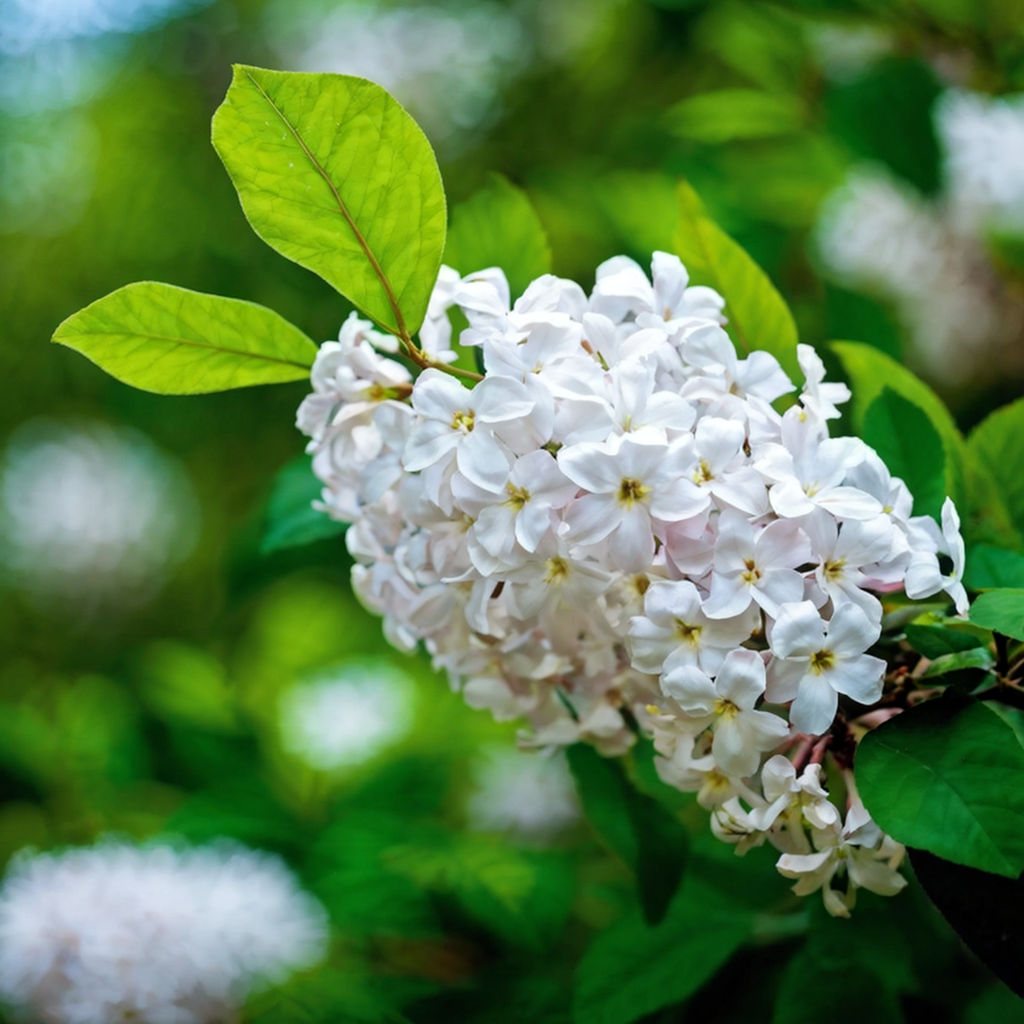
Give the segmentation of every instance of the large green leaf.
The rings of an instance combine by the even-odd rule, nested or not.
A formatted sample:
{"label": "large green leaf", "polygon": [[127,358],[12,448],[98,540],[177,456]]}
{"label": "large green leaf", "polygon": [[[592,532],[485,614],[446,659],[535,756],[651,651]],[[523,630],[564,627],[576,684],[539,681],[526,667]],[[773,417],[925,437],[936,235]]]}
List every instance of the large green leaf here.
{"label": "large green leaf", "polygon": [[981,626],[1017,640],[1024,640],[1024,589],[999,589],[985,592],[976,599],[970,610],[970,620]]}
{"label": "large green leaf", "polygon": [[663,921],[654,927],[647,926],[639,913],[629,915],[593,939],[578,967],[574,992],[573,1020],[581,1024],[628,1024],[659,1009],[686,1000],[709,980],[750,935],[754,916],[716,888],[706,884],[691,874],[684,882]]}
{"label": "large green leaf", "polygon": [[1020,399],[993,412],[972,431],[967,440],[968,453],[998,482],[998,496],[1019,534],[1024,537],[1024,445],[1020,442],[1024,436],[1024,399]]}
{"label": "large green leaf", "polygon": [[890,356],[867,344],[848,341],[834,341],[830,346],[840,358],[853,391],[852,413],[854,426],[858,433],[863,435],[867,421],[868,410],[886,388],[918,407],[924,413],[942,440],[946,461],[946,491],[959,501],[964,492],[965,443],[948,409],[928,386]]}
{"label": "large green leaf", "polygon": [[526,193],[499,175],[493,175],[487,185],[467,200],[454,207],[445,252],[445,263],[465,274],[492,266],[500,266],[507,276],[513,298],[521,295],[531,281],[551,271],[551,254],[545,231]]}
{"label": "large green leaf", "polygon": [[693,278],[716,289],[725,298],[729,332],[743,355],[755,350],[764,350],[774,355],[791,377],[799,373],[796,357],[797,331],[791,312],[773,284],[747,253],[709,218],[697,194],[687,182],[680,182],[678,189],[679,221],[675,235],[675,249]]}
{"label": "large green leaf", "polygon": [[644,915],[652,923],[662,919],[683,876],[688,854],[688,838],[684,827],[655,798],[639,791],[626,775],[620,761],[604,757],[587,745],[577,744],[568,749],[568,761],[576,783],[584,813],[602,841],[634,871]]}
{"label": "large green leaf", "polygon": [[1013,588],[1024,586],[1024,553],[981,544],[973,546],[967,553],[964,577],[965,585],[974,590],[980,590],[1003,587]]}
{"label": "large green leaf", "polygon": [[85,307],[59,325],[52,340],[76,350],[120,381],[141,389],[163,394],[199,394],[261,384],[293,381],[307,378],[316,352],[316,345],[299,330],[275,312],[250,302],[201,293],[163,283],[139,282],[122,287]]}
{"label": "large green leaf", "polygon": [[946,492],[946,461],[942,440],[926,413],[918,406],[888,387],[884,387],[879,395],[871,403],[866,413],[862,436],[879,454],[893,475],[903,479],[913,496],[915,514],[926,514],[938,519]]}
{"label": "large green leaf", "polygon": [[948,696],[909,709],[868,734],[856,750],[856,777],[861,797],[878,825],[900,842],[926,850],[953,862],[1014,878],[1024,869],[1024,790],[1019,783],[1024,776],[1024,752],[1010,726],[982,704]]}
{"label": "large green leaf", "polygon": [[446,221],[445,197],[436,160],[426,137],[405,110],[381,87],[359,78],[332,74],[284,73],[237,64],[228,94],[213,118],[213,142],[237,190],[246,215],[257,234],[281,254],[321,276],[385,329],[400,335],[412,335],[422,322],[444,248]]}

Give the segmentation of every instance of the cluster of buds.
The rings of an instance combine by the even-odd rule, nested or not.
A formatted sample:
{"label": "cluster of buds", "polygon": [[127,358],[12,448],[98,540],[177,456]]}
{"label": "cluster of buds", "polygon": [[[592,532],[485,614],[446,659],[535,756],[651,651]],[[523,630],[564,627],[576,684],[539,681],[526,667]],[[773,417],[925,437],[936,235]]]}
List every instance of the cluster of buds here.
{"label": "cluster of buds", "polygon": [[[835,724],[862,713],[882,697],[886,663],[867,652],[881,636],[881,593],[902,590],[913,600],[946,591],[961,612],[966,608],[958,518],[947,500],[941,522],[912,514],[912,496],[872,449],[856,437],[829,438],[828,425],[850,394],[844,385],[824,382],[824,366],[810,345],[797,349],[804,382],[800,395],[774,356],[758,350],[741,359],[723,325],[724,298],[709,288],[693,286],[677,257],[655,252],[650,279],[635,261],[618,256],[600,265],[590,297],[578,284],[548,275],[534,281],[513,305],[504,273],[493,268],[466,276],[443,267],[419,339],[432,365],[414,378],[393,353],[395,341],[354,316],[320,351],[312,372],[314,390],[298,411],[329,514],[347,523],[355,591],[382,618],[390,642],[410,650],[421,643],[473,706],[528,723],[523,742],[548,747],[586,741],[610,756],[627,751],[639,733],[654,738],[661,777],[711,809],[714,832],[743,849],[767,839],[780,850],[779,868],[803,894],[821,889],[830,912],[846,914],[858,887],[891,894],[904,884],[896,870],[902,851],[869,820],[846,773],[845,818],[824,788],[822,764]],[[455,306],[469,323],[457,340],[462,351],[475,350],[483,375],[456,369],[449,312]]]}

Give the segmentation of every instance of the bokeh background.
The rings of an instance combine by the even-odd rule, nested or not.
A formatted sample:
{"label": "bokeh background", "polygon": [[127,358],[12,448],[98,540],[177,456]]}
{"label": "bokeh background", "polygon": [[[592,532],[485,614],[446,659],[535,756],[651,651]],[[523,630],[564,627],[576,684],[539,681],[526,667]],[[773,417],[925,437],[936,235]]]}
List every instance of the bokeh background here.
{"label": "bokeh background", "polygon": [[[859,339],[900,358],[933,384],[965,428],[1020,392],[1024,374],[1024,94],[1024,6],[1017,0],[829,0],[777,3],[730,0],[472,0],[418,3],[308,0],[0,0],[0,229],[2,289],[0,440],[0,862],[22,847],[87,843],[101,835],[231,837],[282,855],[330,911],[335,945],[328,965],[248,1009],[245,1020],[568,1021],[568,980],[587,938],[621,917],[631,898],[627,876],[582,826],[563,761],[515,752],[515,723],[494,723],[470,709],[421,661],[391,652],[350,592],[343,540],[311,523],[312,544],[282,548],[266,533],[273,506],[313,493],[294,420],[302,384],[195,398],[157,398],[121,386],[75,354],[47,343],[56,324],[92,300],[129,281],[152,279],[264,303],[322,341],[335,336],[349,309],[323,281],[280,258],[254,236],[209,142],[209,118],[226,91],[232,62],[363,75],[384,85],[408,106],[435,144],[451,205],[469,197],[496,170],[527,190],[550,234],[556,271],[590,286],[596,263],[620,251],[643,261],[672,242],[675,179],[688,177],[722,225],[766,268],[795,311],[803,340]],[[902,998],[909,1020],[1009,1020],[1015,1011],[924,909],[914,920],[918,938],[897,940],[867,911],[857,920],[896,959],[922,940],[936,950],[931,995]],[[742,961],[746,986],[721,983],[666,1019],[764,1020],[784,962],[777,944]],[[770,869],[722,864],[777,899],[786,886]]]}

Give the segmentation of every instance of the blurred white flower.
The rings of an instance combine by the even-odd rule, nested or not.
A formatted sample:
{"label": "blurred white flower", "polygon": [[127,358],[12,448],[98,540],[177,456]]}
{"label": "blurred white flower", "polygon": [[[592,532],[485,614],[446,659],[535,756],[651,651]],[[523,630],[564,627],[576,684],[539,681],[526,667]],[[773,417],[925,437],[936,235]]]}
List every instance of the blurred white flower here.
{"label": "blurred white flower", "polygon": [[318,771],[331,771],[361,764],[404,737],[412,725],[414,713],[415,687],[411,678],[386,660],[360,659],[322,673],[286,691],[280,699],[280,724],[282,743],[287,750]]}
{"label": "blurred white flower", "polygon": [[576,823],[580,813],[574,785],[563,754],[549,756],[539,753],[496,748],[485,753],[473,767],[474,787],[467,801],[467,813],[472,827],[481,831],[507,832],[529,839],[541,839],[556,835]]}
{"label": "blurred white flower", "polygon": [[141,848],[109,841],[94,847],[49,854],[22,853],[15,859],[0,890],[0,994],[34,1020],[48,1024],[99,1024],[134,1019],[170,1024],[200,1024],[225,1020],[254,987],[283,980],[291,971],[312,966],[324,956],[327,938],[326,913],[314,899],[302,891],[280,859],[230,843],[190,851],[162,844]]}
{"label": "blurred white flower", "polygon": [[197,511],[192,489],[182,469],[138,431],[94,422],[63,422],[37,418],[18,427],[0,457],[0,575],[47,606],[56,601],[83,614],[95,609],[129,608],[155,595],[174,566],[190,553],[196,535]]}
{"label": "blurred white flower", "polygon": [[1024,94],[993,97],[952,89],[941,97],[935,109],[936,128],[943,146],[946,192],[950,210],[957,224],[967,231],[976,232],[988,227],[1014,231],[1024,230]]}
{"label": "blurred white flower", "polygon": [[[967,175],[941,203],[931,203],[881,168],[860,167],[852,172],[844,185],[824,203],[816,231],[817,249],[828,273],[842,283],[893,303],[910,336],[911,356],[926,374],[953,387],[1024,372],[1024,347],[1014,343],[1024,329],[1024,297],[998,274],[985,250],[978,214],[987,201],[982,195],[975,206],[966,193]],[[1008,216],[1004,226],[1014,226]]]}
{"label": "blurred white flower", "polygon": [[488,121],[496,112],[501,87],[526,64],[530,54],[519,18],[504,6],[487,0],[448,7],[440,5],[390,7],[376,2],[348,2],[332,5],[328,13],[311,7],[304,14],[283,0],[268,8],[268,37],[274,40],[285,64],[297,70],[343,73],[367,78],[383,86],[410,109],[437,147]]}

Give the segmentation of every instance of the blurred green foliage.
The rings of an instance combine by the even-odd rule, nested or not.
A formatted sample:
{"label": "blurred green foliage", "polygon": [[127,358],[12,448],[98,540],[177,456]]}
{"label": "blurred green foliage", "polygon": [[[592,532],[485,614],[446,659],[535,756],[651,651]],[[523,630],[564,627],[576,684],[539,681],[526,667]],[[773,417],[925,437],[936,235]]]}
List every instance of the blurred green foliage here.
{"label": "blurred green foliage", "polygon": [[[266,304],[317,340],[332,338],[349,310],[323,281],[274,254],[252,234],[208,138],[209,117],[227,89],[232,62],[295,68],[309,53],[280,24],[317,26],[339,7],[324,0],[215,0],[172,7],[156,22],[49,39],[5,51],[0,108],[0,193],[4,338],[0,346],[0,446],[33,418],[136,426],[185,470],[200,513],[199,539],[150,591],[97,602],[86,585],[63,600],[44,599],[0,564],[0,859],[23,847],[84,843],[111,831],[141,838],[169,831],[197,841],[224,835],[281,853],[330,912],[334,942],[328,964],[252,1001],[245,1021],[569,1022],[774,1020],[780,1024],[851,1016],[927,1022],[1020,1019],[1020,1008],[960,946],[916,888],[892,902],[864,901],[851,922],[813,922],[770,867],[703,843],[704,815],[677,799],[697,835],[687,879],[655,929],[646,927],[630,873],[580,823],[547,838],[471,827],[467,808],[482,747],[514,744],[514,730],[470,711],[420,659],[392,652],[348,589],[345,546],[327,520],[308,517],[308,475],[275,476],[301,452],[293,421],[303,384],[195,398],[159,398],[131,390],[47,340],[65,316],[129,281],[153,279]],[[894,392],[930,411],[931,397],[898,373],[906,341],[894,310],[826,279],[809,239],[824,198],[865,158],[929,195],[939,190],[943,173],[931,114],[939,91],[954,84],[999,94],[1024,89],[1024,11],[1019,0],[816,0],[628,0],[492,3],[475,6],[480,17],[511,16],[518,29],[507,71],[484,87],[467,79],[458,88],[480,93],[479,117],[441,130],[438,149],[449,198],[457,204],[484,188],[506,192],[495,171],[529,193],[550,240],[554,271],[590,284],[596,263],[619,251],[646,262],[653,248],[673,248],[679,177],[692,181],[715,220],[742,243],[790,303],[804,341],[856,340],[836,350],[861,404]],[[317,675],[373,657],[410,674],[415,684],[411,729],[360,764],[331,770],[309,766],[283,738],[280,711],[286,694]],[[1006,558],[1020,558],[1020,479],[1012,481],[1003,520],[993,521],[985,480],[949,479],[985,542],[975,585],[1014,585]],[[1019,405],[982,425],[966,444],[993,473],[1019,441]],[[1018,378],[982,390],[947,389],[962,430],[1021,392]],[[964,443],[943,411],[921,433],[940,438],[953,474]],[[15,479],[2,493],[9,515],[46,516],[47,505],[20,505],[26,486]],[[430,73],[394,92],[414,110],[442,80]],[[1000,240],[1000,274],[1020,286],[1014,239]],[[400,6],[352,2],[345,8],[367,19]],[[348,70],[344,34],[329,52],[332,70]],[[468,20],[469,7],[407,4]],[[654,792],[653,771],[639,758],[633,773]],[[52,504],[86,501],[55,489]],[[263,531],[267,501],[277,533]],[[472,225],[471,204],[453,222]]]}

